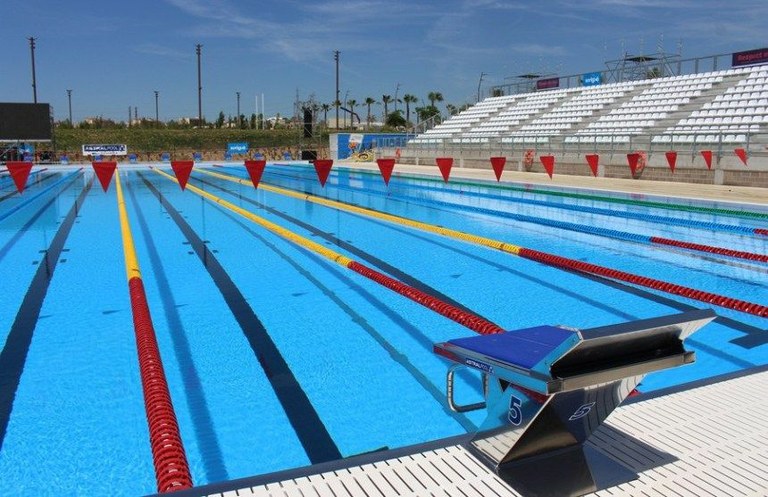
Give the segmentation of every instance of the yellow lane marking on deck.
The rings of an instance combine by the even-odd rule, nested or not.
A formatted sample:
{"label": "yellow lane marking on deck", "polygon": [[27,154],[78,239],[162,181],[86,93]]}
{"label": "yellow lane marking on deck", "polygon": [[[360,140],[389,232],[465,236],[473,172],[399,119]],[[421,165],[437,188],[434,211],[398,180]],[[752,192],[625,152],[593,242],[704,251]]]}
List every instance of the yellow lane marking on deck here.
{"label": "yellow lane marking on deck", "polygon": [[[505,252],[518,255],[522,247],[512,244],[451,229],[437,226],[369,209],[355,206],[305,193],[297,192],[261,183],[258,188],[271,192],[295,198],[368,217],[379,219],[396,224],[403,225],[448,237],[453,238],[499,250]],[[195,171],[229,181],[245,185],[253,185],[250,181],[211,171],[199,169]]]}
{"label": "yellow lane marking on deck", "polygon": [[[187,183],[186,189],[195,193],[242,216],[274,233],[303,247],[315,252],[332,261],[342,266],[347,267],[353,260],[341,254],[292,232],[276,224],[266,220],[252,213],[221,198]],[[154,171],[172,181],[179,183],[174,177],[165,172],[158,169],[153,169]]]}
{"label": "yellow lane marking on deck", "polygon": [[123,245],[126,275],[129,281],[136,277],[141,278],[141,274],[139,266],[129,222],[124,198],[121,186],[119,170],[115,175],[118,206]]}

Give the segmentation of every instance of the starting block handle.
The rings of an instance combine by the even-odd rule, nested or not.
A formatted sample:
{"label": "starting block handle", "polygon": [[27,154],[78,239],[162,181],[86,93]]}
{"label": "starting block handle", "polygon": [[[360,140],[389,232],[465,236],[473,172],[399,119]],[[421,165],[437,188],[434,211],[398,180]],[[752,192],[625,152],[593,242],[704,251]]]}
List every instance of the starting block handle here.
{"label": "starting block handle", "polygon": [[[481,402],[465,405],[460,405],[455,402],[454,397],[454,376],[456,371],[465,367],[467,367],[461,364],[454,364],[449,369],[447,375],[446,382],[447,400],[449,408],[454,412],[461,413],[469,412],[486,408],[486,402]],[[488,386],[489,382],[487,373],[482,373],[483,393],[485,399],[488,395]]]}

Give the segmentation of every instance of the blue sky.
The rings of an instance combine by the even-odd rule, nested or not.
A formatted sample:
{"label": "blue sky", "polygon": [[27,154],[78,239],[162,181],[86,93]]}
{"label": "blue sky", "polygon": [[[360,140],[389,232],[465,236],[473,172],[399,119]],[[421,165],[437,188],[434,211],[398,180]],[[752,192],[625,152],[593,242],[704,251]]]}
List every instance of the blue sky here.
{"label": "blue sky", "polygon": [[[236,91],[241,92],[241,112],[249,116],[255,109],[255,96],[263,93],[267,115],[292,115],[297,90],[302,101],[313,95],[320,102],[333,102],[335,87],[334,50],[341,50],[340,93],[361,102],[368,96],[380,101],[383,94],[414,94],[423,102],[430,91],[441,91],[446,103],[461,104],[475,99],[481,72],[484,92],[492,85],[505,83],[505,77],[532,71],[574,74],[605,69],[604,61],[617,58],[623,53],[655,52],[661,42],[666,52],[676,52],[681,41],[683,59],[768,46],[768,0],[661,0],[549,0],[527,1],[481,0],[410,1],[396,0],[261,0],[131,0],[127,1],[43,0],[4,0],[0,45],[0,102],[32,102],[29,36],[36,37],[37,101],[53,104],[56,119],[67,119],[67,89],[71,89],[74,121],[93,115],[125,121],[129,106],[138,107],[139,116],[155,117],[154,89],[160,91],[159,106],[161,120],[197,115],[197,72],[195,44],[202,44],[203,114],[211,121],[221,112],[236,115]],[[372,109],[380,115],[381,105]]]}

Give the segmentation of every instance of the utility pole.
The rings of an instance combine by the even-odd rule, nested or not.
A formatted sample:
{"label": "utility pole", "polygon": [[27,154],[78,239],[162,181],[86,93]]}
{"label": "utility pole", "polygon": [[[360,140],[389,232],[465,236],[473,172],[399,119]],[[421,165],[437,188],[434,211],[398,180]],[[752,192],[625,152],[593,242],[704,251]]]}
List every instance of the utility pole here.
{"label": "utility pole", "polygon": [[340,103],[339,84],[339,63],[340,51],[334,51],[334,55],[336,74],[336,81],[335,102],[334,102],[336,113],[336,129],[339,129],[339,107]]}
{"label": "utility pole", "polygon": [[29,40],[31,55],[32,78],[33,98],[33,102],[37,103],[36,79],[35,58],[35,37],[29,37],[28,40]]}
{"label": "utility pole", "polygon": [[241,93],[238,91],[236,92],[237,106],[237,115],[238,129],[242,128],[242,124],[240,116],[241,115],[240,110],[240,97]]}
{"label": "utility pole", "polygon": [[159,127],[159,107],[158,105],[159,91],[155,90],[154,92],[155,100],[155,114],[156,120],[155,118],[156,123],[156,127]]}
{"label": "utility pole", "polygon": [[482,72],[481,73],[479,80],[478,88],[477,93],[477,102],[481,101],[480,100],[481,86],[483,79],[484,75],[485,76],[489,74]]}
{"label": "utility pole", "polygon": [[69,122],[70,126],[73,126],[72,109],[71,95],[73,90],[71,89],[67,89],[68,100],[69,118]]}
{"label": "utility pole", "polygon": [[399,92],[400,84],[398,81],[396,88],[395,96],[394,98],[394,102],[395,112],[397,112],[398,94]]}
{"label": "utility pole", "polygon": [[127,127],[130,128],[131,126],[132,111],[132,107],[130,106],[128,106],[128,116]]}
{"label": "utility pole", "polygon": [[197,43],[196,47],[197,63],[198,94],[198,126],[202,126],[202,95],[201,72],[201,51],[202,45]]}

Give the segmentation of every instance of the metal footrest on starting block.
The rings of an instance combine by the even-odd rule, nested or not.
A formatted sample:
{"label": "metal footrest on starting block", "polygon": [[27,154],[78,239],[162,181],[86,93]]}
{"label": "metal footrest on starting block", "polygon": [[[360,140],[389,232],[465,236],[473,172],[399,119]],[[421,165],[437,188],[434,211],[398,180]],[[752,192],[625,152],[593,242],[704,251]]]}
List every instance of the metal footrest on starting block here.
{"label": "metal footrest on starting block", "polygon": [[[524,495],[578,496],[637,478],[635,473],[584,444],[590,435],[633,390],[647,373],[691,363],[696,359],[693,352],[685,350],[683,340],[716,317],[714,311],[707,309],[579,331],[550,325],[495,334],[456,339],[433,346],[436,353],[456,363],[448,372],[448,401],[453,410],[464,411],[486,407],[487,417],[467,447],[517,490]],[[475,368],[483,373],[486,402],[458,407],[453,400],[453,373],[459,367]]]}

